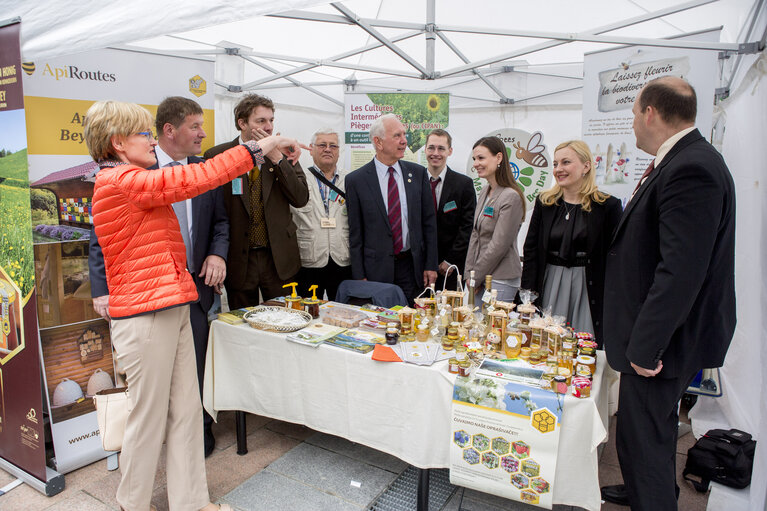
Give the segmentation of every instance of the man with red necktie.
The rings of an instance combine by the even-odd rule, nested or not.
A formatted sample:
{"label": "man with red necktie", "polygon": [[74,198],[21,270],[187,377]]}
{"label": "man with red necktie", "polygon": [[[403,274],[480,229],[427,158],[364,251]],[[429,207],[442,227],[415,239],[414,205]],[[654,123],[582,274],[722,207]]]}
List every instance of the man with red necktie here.
{"label": "man with red necktie", "polygon": [[396,284],[401,288],[410,304],[423,288],[435,282],[437,275],[437,233],[435,209],[426,169],[419,165],[401,160],[408,145],[404,126],[394,114],[385,114],[371,123],[370,138],[377,152],[374,159],[347,176],[346,181],[351,265],[353,278]]}

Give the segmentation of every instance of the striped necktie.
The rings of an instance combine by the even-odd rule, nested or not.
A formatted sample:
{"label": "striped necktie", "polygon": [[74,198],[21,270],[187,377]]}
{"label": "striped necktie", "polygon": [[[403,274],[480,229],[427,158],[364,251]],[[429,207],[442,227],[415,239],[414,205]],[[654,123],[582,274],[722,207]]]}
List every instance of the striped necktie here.
{"label": "striped necktie", "polygon": [[403,247],[400,200],[398,188],[394,175],[396,170],[392,167],[388,167],[389,176],[388,183],[388,217],[392,233],[394,254],[396,255],[400,253]]}

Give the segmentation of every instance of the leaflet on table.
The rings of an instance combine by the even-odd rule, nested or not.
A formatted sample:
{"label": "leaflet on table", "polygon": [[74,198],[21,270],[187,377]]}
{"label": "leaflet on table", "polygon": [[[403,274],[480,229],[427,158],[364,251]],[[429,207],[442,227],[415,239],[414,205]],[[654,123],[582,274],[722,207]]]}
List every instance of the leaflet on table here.
{"label": "leaflet on table", "polygon": [[256,307],[245,307],[243,308],[237,309],[217,314],[217,319],[230,324],[238,324],[244,322],[244,314],[250,310],[254,309]]}
{"label": "leaflet on table", "polygon": [[450,483],[501,496],[545,508],[551,509],[562,415],[563,395],[494,377],[464,378],[458,377],[454,386],[451,423],[450,468]]}
{"label": "leaflet on table", "polygon": [[477,377],[494,377],[517,382],[525,385],[540,386],[541,378],[545,371],[536,367],[532,367],[524,361],[519,359],[505,360],[497,360],[485,358],[475,374]]}
{"label": "leaflet on table", "polygon": [[324,343],[355,351],[365,353],[372,351],[375,344],[385,344],[385,336],[374,332],[363,331],[358,329],[350,329],[331,338],[325,340]]}
{"label": "leaflet on table", "polygon": [[302,329],[287,335],[286,338],[288,341],[311,346],[316,347],[323,343],[324,341],[333,337],[346,331],[345,328],[319,323],[314,323]]}
{"label": "leaflet on table", "polygon": [[435,362],[451,358],[455,356],[455,352],[444,350],[441,345],[433,343],[413,341],[415,342],[401,342],[391,347],[403,362],[413,363],[419,365],[431,365]]}

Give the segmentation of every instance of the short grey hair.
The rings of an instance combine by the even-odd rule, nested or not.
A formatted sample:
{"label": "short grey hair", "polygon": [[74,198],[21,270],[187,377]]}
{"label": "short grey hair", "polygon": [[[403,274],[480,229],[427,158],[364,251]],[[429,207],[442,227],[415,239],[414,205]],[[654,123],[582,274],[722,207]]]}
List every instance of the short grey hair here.
{"label": "short grey hair", "polygon": [[312,145],[315,144],[318,135],[335,135],[340,142],[341,138],[338,132],[332,128],[326,128],[322,128],[313,133],[310,141]]}
{"label": "short grey hair", "polygon": [[399,121],[399,117],[392,113],[388,113],[378,117],[372,122],[369,130],[369,134],[370,142],[372,143],[374,137],[383,138],[385,134],[384,122],[389,119],[393,119]]}

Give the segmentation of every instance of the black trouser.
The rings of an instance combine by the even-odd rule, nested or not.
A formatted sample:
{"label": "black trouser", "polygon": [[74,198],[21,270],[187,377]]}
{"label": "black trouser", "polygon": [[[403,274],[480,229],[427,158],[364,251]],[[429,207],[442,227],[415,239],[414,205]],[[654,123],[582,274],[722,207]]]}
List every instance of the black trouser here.
{"label": "black trouser", "polygon": [[318,285],[316,295],[321,300],[326,291],[329,300],[335,300],[339,284],[344,280],[351,279],[351,266],[340,266],[330,257],[326,266],[317,268],[302,267],[297,276],[297,280],[299,284],[297,292],[301,296],[305,298],[311,298],[312,293],[307,290],[312,285]]}
{"label": "black trouser", "polygon": [[259,290],[264,301],[277,297],[290,294],[291,290],[281,287],[293,279],[283,280],[278,275],[270,247],[254,249],[249,249],[245,282],[235,282],[227,281],[226,286],[228,303],[231,310],[252,306],[259,305]]}
{"label": "black trouser", "polygon": [[689,376],[667,379],[656,377],[647,378],[636,374],[621,373],[616,434],[616,446],[623,478],[628,492],[631,509],[635,511],[651,510],[656,511],[676,510],[676,454],[678,423],[678,402],[698,371]]}
{"label": "black trouser", "polygon": [[[208,339],[209,327],[207,315],[207,311],[203,311],[199,301],[194,303],[190,304],[190,318],[195,350],[197,369],[197,374],[200,393],[200,398],[202,399],[204,373]],[[211,416],[203,409],[203,422],[206,429],[211,427],[213,420]]]}
{"label": "black trouser", "polygon": [[395,256],[394,267],[394,283],[400,287],[408,301],[408,305],[413,305],[414,299],[422,290],[422,280],[416,283],[414,272],[414,265],[411,250],[406,252],[402,252]]}

